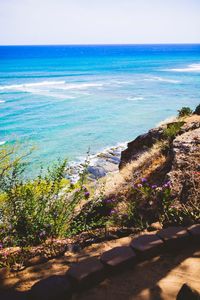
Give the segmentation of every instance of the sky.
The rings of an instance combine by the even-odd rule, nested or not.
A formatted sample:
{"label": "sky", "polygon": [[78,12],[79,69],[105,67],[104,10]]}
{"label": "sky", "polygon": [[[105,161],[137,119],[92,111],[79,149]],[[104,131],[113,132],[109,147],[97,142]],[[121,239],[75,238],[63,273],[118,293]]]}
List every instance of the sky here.
{"label": "sky", "polygon": [[156,43],[200,43],[200,0],[0,0],[0,45],[69,44],[133,44]]}

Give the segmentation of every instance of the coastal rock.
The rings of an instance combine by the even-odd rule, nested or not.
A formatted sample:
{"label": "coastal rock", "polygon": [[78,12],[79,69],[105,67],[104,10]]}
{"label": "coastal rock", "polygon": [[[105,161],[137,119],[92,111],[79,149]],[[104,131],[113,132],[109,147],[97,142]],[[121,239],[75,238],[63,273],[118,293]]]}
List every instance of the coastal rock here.
{"label": "coastal rock", "polygon": [[[166,139],[164,133],[165,129],[172,125],[180,121],[174,121],[176,122],[171,122],[156,128],[150,129],[147,133],[140,135],[135,139],[129,143],[128,143],[127,147],[121,154],[121,158],[119,166],[120,169],[125,165],[131,161],[138,159],[142,153],[149,150],[157,141],[162,141],[160,140]],[[200,122],[196,121],[184,122],[178,133],[178,135],[200,128]]]}
{"label": "coastal rock", "polygon": [[88,171],[91,175],[89,176],[95,179],[101,178],[102,177],[106,175],[105,169],[102,167],[89,166],[87,170],[88,170]]}
{"label": "coastal rock", "polygon": [[194,112],[194,114],[199,115],[200,115],[200,103],[196,108]]}
{"label": "coastal rock", "polygon": [[120,169],[126,164],[133,160],[137,159],[141,154],[147,150],[152,147],[155,142],[161,140],[163,137],[163,127],[160,127],[149,130],[147,133],[138,136],[138,137],[127,145],[128,146],[121,154],[121,160],[119,166]]}
{"label": "coastal rock", "polygon": [[194,130],[186,132],[183,134],[176,137],[173,142],[172,148],[173,154],[173,158],[171,171],[167,175],[167,176],[171,182],[172,186],[172,193],[174,197],[179,200],[183,203],[188,202],[186,201],[197,199],[199,194],[200,188],[200,128]]}
{"label": "coastal rock", "polygon": [[[184,119],[184,121],[180,129],[173,140],[169,141],[167,153],[163,152],[166,157],[166,162],[165,169],[162,168],[156,171],[157,177],[159,177],[159,171],[163,179],[171,182],[171,191],[173,199],[183,203],[190,201],[195,201],[196,205],[199,206],[200,192],[200,119],[198,115],[193,115]],[[166,140],[165,131],[163,130],[175,122],[172,122],[151,130],[145,134],[139,136],[134,140],[128,144],[128,148],[122,152],[120,164],[121,169],[125,164],[138,159],[141,155],[143,153],[147,151],[158,141],[163,139]]]}
{"label": "coastal rock", "polygon": [[[103,151],[95,155],[92,155],[89,159],[89,165],[87,168],[88,175],[90,180],[95,180],[105,176],[109,173],[115,172],[118,171],[118,167],[120,162],[121,155],[121,151],[125,149],[125,144],[121,144],[121,145],[114,147],[106,149]],[[84,167],[84,163],[71,163],[68,167],[66,171],[67,175],[67,178],[71,180],[72,183],[76,183],[79,178],[79,174],[83,171]]]}

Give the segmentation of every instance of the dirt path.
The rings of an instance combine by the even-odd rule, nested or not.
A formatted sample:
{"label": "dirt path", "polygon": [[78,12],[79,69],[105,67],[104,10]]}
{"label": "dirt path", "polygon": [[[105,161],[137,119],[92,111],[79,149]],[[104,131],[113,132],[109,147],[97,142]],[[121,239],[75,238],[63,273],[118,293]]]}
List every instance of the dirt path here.
{"label": "dirt path", "polygon": [[151,260],[139,264],[134,268],[115,276],[110,277],[96,287],[86,291],[81,294],[74,296],[72,300],[162,300],[175,300],[177,294],[183,283],[187,283],[192,284],[193,287],[200,290],[200,250],[190,248],[182,252],[155,258]]}
{"label": "dirt path", "polygon": [[[191,248],[174,253],[155,258],[151,260],[138,264],[135,268],[122,272],[118,275],[113,275],[109,278],[105,279],[102,283],[95,287],[73,296],[73,300],[135,300],[161,300],[176,299],[176,296],[182,284],[186,282],[191,284],[198,289],[200,289],[200,248]],[[26,292],[31,288],[33,284],[42,279],[52,275],[63,275],[67,270],[71,262],[75,262],[91,256],[98,256],[103,252],[115,246],[126,245],[130,242],[131,237],[120,239],[90,246],[86,248],[78,254],[68,254],[64,257],[51,260],[46,263],[28,268],[21,272],[8,274],[0,283],[0,299],[5,300],[17,300],[28,299]]]}

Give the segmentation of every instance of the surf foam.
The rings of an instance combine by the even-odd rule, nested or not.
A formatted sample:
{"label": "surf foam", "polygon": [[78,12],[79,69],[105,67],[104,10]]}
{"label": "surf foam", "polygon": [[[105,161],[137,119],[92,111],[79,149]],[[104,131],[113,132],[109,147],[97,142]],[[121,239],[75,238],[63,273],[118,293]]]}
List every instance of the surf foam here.
{"label": "surf foam", "polygon": [[175,83],[180,83],[180,81],[178,80],[171,79],[160,77],[150,77],[143,80],[148,81],[157,81],[161,82],[172,83],[177,84]]}
{"label": "surf foam", "polygon": [[200,64],[191,64],[186,67],[184,68],[177,68],[167,69],[167,71],[180,72],[200,72]]}
{"label": "surf foam", "polygon": [[145,98],[141,97],[127,97],[126,99],[130,101],[142,100]]}

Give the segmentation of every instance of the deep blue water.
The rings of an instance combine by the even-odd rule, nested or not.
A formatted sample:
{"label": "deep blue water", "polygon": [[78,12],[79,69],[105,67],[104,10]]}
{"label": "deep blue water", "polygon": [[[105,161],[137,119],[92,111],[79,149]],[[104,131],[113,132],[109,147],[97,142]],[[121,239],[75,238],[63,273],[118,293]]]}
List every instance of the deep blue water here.
{"label": "deep blue water", "polygon": [[89,146],[91,153],[95,153],[107,147],[131,140],[139,134],[154,126],[160,121],[175,114],[180,107],[187,106],[193,108],[200,103],[200,45],[115,45],[109,46],[104,45],[100,46],[0,46],[0,144],[13,142],[17,140],[36,146],[32,160],[36,166],[40,162],[46,162],[61,157],[67,157],[71,160],[76,160],[85,156]]}

